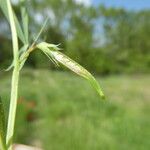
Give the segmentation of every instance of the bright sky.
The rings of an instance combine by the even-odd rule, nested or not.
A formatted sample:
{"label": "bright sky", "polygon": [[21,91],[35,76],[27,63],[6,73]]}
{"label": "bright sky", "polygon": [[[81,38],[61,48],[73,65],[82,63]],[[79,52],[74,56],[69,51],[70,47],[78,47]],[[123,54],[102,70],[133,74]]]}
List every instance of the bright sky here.
{"label": "bright sky", "polygon": [[150,0],[75,0],[76,2],[83,3],[88,6],[89,5],[94,4],[96,6],[99,4],[103,4],[108,7],[121,7],[131,10],[137,10],[146,9],[150,9]]}
{"label": "bright sky", "polygon": [[105,4],[105,6],[110,6],[119,7],[123,7],[130,10],[137,10],[146,9],[150,9],[150,0],[91,0],[92,3],[94,3],[94,5],[101,3]]}
{"label": "bright sky", "polygon": [[[121,7],[131,10],[137,10],[146,9],[150,9],[150,0],[73,0],[79,3],[82,3],[86,5],[87,6],[92,5],[90,4],[97,6],[99,4],[103,4],[108,7]],[[13,2],[17,2],[19,0],[12,0]]]}

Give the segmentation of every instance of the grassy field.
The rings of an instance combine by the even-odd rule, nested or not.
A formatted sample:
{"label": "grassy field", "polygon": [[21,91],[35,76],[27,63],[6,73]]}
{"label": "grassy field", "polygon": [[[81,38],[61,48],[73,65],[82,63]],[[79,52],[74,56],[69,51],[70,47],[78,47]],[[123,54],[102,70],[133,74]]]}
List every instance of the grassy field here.
{"label": "grassy field", "polygon": [[[96,77],[100,82],[107,97],[107,101],[102,101],[90,85],[84,80],[68,72],[53,72],[45,70],[26,70],[22,72],[20,83],[18,105],[17,115],[16,132],[15,138],[16,142],[34,145],[41,146],[46,150],[150,150],[150,79],[148,75],[133,76],[122,76]],[[0,75],[0,94],[2,97],[7,111],[9,97],[10,83],[10,76],[7,72]]]}

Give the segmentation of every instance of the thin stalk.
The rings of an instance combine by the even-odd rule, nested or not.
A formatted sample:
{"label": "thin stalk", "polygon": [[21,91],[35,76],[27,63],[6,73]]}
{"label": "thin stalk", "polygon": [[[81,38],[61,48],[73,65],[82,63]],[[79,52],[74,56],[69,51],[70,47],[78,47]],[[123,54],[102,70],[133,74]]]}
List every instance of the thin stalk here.
{"label": "thin stalk", "polygon": [[14,128],[16,112],[17,103],[18,89],[19,73],[19,56],[18,49],[19,51],[18,43],[17,32],[15,24],[14,17],[10,0],[6,0],[7,2],[8,11],[10,27],[11,29],[12,38],[13,50],[14,63],[14,67],[12,76],[11,89],[11,93],[10,104],[8,120],[7,133],[6,137],[6,141],[8,146],[8,150],[12,150],[12,141],[14,133]]}
{"label": "thin stalk", "polygon": [[18,93],[18,89],[19,73],[19,66],[15,67],[14,67],[13,73],[12,76],[11,91],[10,105],[9,112],[8,122],[7,131],[6,141],[8,146],[8,150],[12,150],[12,146],[14,131],[15,119],[16,115],[17,101]]}

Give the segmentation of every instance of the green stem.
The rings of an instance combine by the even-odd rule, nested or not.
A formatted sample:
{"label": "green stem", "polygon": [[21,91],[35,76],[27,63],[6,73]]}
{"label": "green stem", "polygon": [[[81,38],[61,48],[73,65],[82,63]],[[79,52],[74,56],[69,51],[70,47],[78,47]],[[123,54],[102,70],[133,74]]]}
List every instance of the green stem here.
{"label": "green stem", "polygon": [[12,150],[12,143],[14,132],[15,118],[16,114],[17,102],[18,90],[19,74],[19,66],[18,66],[14,68],[12,78],[11,93],[10,105],[9,112],[8,122],[7,131],[7,135],[6,139],[8,147],[8,150]]}
{"label": "green stem", "polygon": [[19,58],[19,56],[18,49],[19,51],[18,44],[17,32],[16,28],[14,18],[12,7],[10,1],[11,0],[7,0],[7,4],[8,10],[9,20],[11,31],[12,37],[13,51],[14,59],[15,63],[17,63]]}
{"label": "green stem", "polygon": [[8,11],[10,27],[11,29],[12,39],[13,49],[14,63],[14,67],[12,76],[11,91],[10,106],[8,120],[7,132],[6,141],[8,146],[8,150],[12,150],[12,141],[14,133],[15,118],[16,114],[17,101],[18,91],[19,72],[19,56],[18,49],[19,51],[18,44],[17,32],[15,24],[14,17],[10,0],[6,0],[7,2]]}

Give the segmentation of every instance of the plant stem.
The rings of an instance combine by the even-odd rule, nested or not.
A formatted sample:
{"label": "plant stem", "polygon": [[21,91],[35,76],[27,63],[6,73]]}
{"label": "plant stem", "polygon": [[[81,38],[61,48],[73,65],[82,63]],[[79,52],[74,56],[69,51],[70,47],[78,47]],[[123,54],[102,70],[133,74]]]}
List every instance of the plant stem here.
{"label": "plant stem", "polygon": [[19,73],[19,66],[18,66],[14,68],[12,76],[11,94],[10,104],[9,113],[8,121],[7,132],[7,138],[6,136],[7,145],[9,146],[8,150],[11,150],[12,148],[12,143],[14,132],[15,119],[16,113],[17,102],[18,90]]}
{"label": "plant stem", "polygon": [[14,128],[16,112],[17,103],[18,89],[19,73],[19,62],[18,43],[17,32],[15,24],[14,17],[10,0],[7,0],[8,13],[9,17],[9,21],[11,30],[12,38],[13,49],[14,63],[14,67],[12,77],[11,88],[11,92],[10,105],[8,121],[7,132],[6,141],[8,146],[8,150],[12,150],[12,141],[14,133]]}

